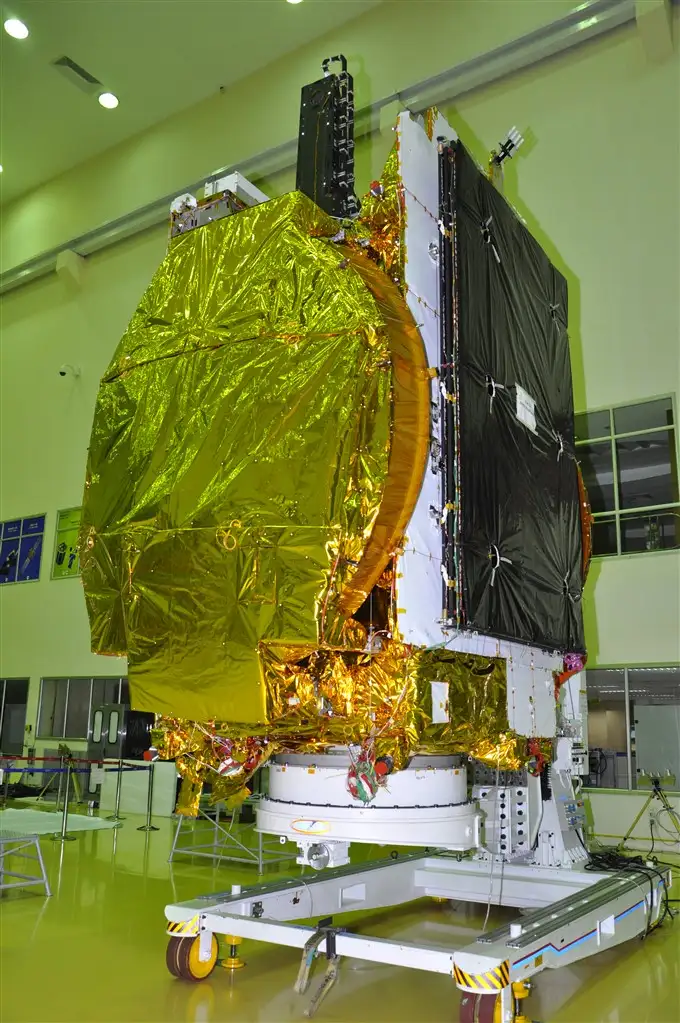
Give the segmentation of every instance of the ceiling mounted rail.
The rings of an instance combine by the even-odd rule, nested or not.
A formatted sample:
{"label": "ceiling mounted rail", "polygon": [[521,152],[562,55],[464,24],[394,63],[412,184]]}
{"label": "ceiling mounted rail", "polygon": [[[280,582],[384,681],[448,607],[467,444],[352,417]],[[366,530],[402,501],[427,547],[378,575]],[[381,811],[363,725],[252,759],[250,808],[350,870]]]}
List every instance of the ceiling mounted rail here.
{"label": "ceiling mounted rail", "polygon": [[[404,107],[419,112],[434,104],[442,105],[465,93],[478,89],[635,21],[636,15],[636,0],[590,0],[563,17],[495,49],[463,62],[435,76],[381,99],[356,114],[355,136],[370,134],[379,127],[381,108],[397,101]],[[210,180],[238,170],[251,180],[295,166],[298,139],[292,140],[239,161],[238,165],[223,167],[197,182],[176,188],[173,192],[62,244],[0,274],[0,295],[54,272],[60,251],[71,250],[84,258],[166,221],[171,200],[182,192],[195,192]]]}

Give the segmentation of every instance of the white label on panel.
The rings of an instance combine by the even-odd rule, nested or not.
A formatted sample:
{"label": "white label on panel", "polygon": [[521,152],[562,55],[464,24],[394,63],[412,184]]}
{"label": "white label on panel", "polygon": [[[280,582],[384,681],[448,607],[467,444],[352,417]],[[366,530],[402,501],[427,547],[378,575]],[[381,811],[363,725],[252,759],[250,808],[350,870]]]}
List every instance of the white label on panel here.
{"label": "white label on panel", "polygon": [[535,410],[535,400],[518,384],[516,384],[516,415],[519,421],[528,427],[532,432],[537,433]]}
{"label": "white label on panel", "polygon": [[439,681],[431,681],[432,705],[432,722],[436,724],[450,722],[448,701],[449,691],[448,683]]}

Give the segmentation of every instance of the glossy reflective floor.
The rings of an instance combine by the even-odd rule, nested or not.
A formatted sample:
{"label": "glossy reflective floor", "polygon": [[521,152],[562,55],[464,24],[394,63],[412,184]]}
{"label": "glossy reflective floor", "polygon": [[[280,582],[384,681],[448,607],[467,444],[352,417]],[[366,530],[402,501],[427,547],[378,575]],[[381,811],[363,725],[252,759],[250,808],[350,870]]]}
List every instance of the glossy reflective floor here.
{"label": "glossy reflective floor", "polygon": [[[247,968],[233,975],[218,968],[209,979],[193,986],[174,979],[166,972],[163,908],[167,903],[257,880],[254,868],[186,859],[167,865],[174,822],[156,818],[160,831],[146,834],[135,829],[143,821],[130,816],[119,830],[85,833],[63,846],[43,836],[42,845],[54,894],[50,900],[34,893],[11,894],[0,901],[0,1023],[185,1023],[285,1023],[302,1020],[306,1001],[291,991],[299,961],[296,951],[252,944],[242,946]],[[677,1023],[680,1019],[680,918],[641,941],[633,942],[569,968],[541,973],[528,1002],[527,1015],[544,1023]],[[343,964],[339,980],[314,1018],[323,1023],[456,1023],[459,1001],[453,981],[443,976],[349,961]],[[387,937],[461,945],[481,930],[485,907],[424,901],[401,910],[344,919],[355,930]],[[491,926],[516,914],[500,909],[492,914]],[[294,870],[292,863],[287,869],[267,871],[272,877]]]}

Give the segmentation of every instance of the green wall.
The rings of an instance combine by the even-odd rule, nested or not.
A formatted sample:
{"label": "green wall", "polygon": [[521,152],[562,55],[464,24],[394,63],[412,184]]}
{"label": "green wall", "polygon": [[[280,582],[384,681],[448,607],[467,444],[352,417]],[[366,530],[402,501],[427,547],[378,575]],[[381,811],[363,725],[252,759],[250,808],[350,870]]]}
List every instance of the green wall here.
{"label": "green wall", "polygon": [[[484,90],[461,98],[447,114],[480,161],[513,123],[527,134],[528,142],[508,172],[507,193],[570,282],[570,323],[577,408],[589,408],[680,391],[680,311],[676,294],[680,271],[680,64],[677,53],[665,63],[648,64],[634,26]],[[5,264],[15,263],[214,170],[295,135],[299,86],[314,76],[321,56],[344,48],[356,72],[360,105],[390,93],[563,13],[571,5],[537,0],[532,4],[485,3],[485,17],[473,16],[476,4],[435,5],[450,29],[433,36],[428,18],[412,16],[429,4],[387,4],[278,65],[176,117],[19,200],[4,213]],[[2,302],[0,518],[47,512],[47,552],[50,556],[57,509],[80,504],[91,418],[100,375],[165,248],[167,233],[163,226],[88,259],[80,288],[52,276],[10,294]],[[587,634],[593,665],[680,663],[680,552],[669,552],[596,562],[586,593]],[[39,583],[0,588],[0,675],[32,677],[30,719],[35,713],[40,676],[122,674],[125,662],[91,655],[80,580],[50,581],[46,563]],[[393,135],[388,130],[363,139],[357,150],[360,184],[366,185],[387,152]],[[291,169],[263,179],[271,195],[284,190],[293,182]],[[58,367],[66,361],[83,367],[80,379],[59,378]]]}
{"label": "green wall", "polygon": [[572,11],[578,5],[569,0],[387,0],[376,8],[264,69],[206,100],[68,172],[10,205],[4,213],[4,229],[1,241],[3,266],[12,266],[173,191],[220,168],[233,165],[297,137],[300,86],[319,77],[321,60],[342,51],[350,62],[354,76],[357,109],[397,94],[400,90],[520,36]]}

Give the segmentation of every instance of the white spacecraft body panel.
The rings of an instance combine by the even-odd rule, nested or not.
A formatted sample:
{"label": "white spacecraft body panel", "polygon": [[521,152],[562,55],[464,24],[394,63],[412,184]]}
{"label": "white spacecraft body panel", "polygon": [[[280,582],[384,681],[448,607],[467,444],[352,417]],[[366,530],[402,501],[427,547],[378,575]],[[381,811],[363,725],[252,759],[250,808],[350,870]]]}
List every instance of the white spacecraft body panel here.
{"label": "white spacecraft body panel", "polygon": [[[455,133],[440,116],[434,139],[430,140],[423,126],[407,111],[398,117],[399,170],[403,185],[406,301],[421,334],[429,365],[436,368],[440,361],[438,260],[439,238],[438,213],[438,158],[436,134],[456,139]],[[417,504],[406,531],[405,550],[398,563],[397,596],[397,617],[399,629],[406,642],[428,647],[440,644],[446,640],[440,624],[442,613],[442,548],[440,519],[442,503],[438,453],[437,449],[431,452]],[[433,440],[436,444],[439,402],[438,379],[433,378],[431,388]]]}
{"label": "white spacecraft body panel", "polygon": [[[508,714],[510,727],[523,737],[555,736],[556,722],[553,673],[562,668],[562,655],[463,630],[444,629],[442,622],[442,538],[441,534],[442,496],[438,464],[439,380],[434,377],[431,388],[432,414],[432,447],[419,498],[407,529],[404,549],[397,566],[397,618],[399,630],[406,642],[425,647],[445,646],[449,649],[506,659],[508,678]],[[407,111],[398,117],[399,169],[403,186],[406,299],[422,337],[429,366],[436,367],[440,363],[438,250],[439,233],[438,137],[455,141],[457,134],[439,113],[436,119],[431,141],[422,124]]]}
{"label": "white spacecraft body panel", "polygon": [[499,641],[500,655],[507,660],[507,682],[508,718],[510,727],[520,735],[530,737],[550,737],[556,734],[556,703],[554,693],[554,672],[562,669],[562,658],[561,654],[551,654],[518,644]]}

